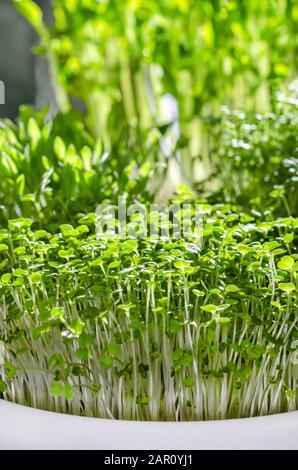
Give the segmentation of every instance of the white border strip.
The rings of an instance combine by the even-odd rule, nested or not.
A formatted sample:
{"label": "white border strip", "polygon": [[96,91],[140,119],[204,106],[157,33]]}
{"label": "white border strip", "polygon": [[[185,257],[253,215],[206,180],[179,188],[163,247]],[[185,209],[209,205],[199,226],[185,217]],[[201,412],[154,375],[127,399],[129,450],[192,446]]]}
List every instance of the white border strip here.
{"label": "white border strip", "polygon": [[118,421],[71,416],[58,413],[47,412],[29,408],[0,400],[0,449],[17,450],[21,449],[32,450],[46,449],[89,450],[148,450],[152,449],[161,450],[203,450],[227,449],[231,450],[246,449],[268,449],[273,450],[277,449],[298,450],[298,412],[293,412],[263,417],[218,421],[192,422],[148,422]]}

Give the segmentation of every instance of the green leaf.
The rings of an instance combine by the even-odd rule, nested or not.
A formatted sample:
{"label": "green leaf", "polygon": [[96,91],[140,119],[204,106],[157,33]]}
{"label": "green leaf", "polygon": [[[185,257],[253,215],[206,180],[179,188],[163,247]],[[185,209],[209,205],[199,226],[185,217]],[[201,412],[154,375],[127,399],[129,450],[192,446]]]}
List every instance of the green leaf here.
{"label": "green leaf", "polygon": [[218,309],[216,305],[208,304],[209,305],[202,306],[201,309],[202,310],[209,313],[215,313],[217,310]]}
{"label": "green leaf", "polygon": [[34,329],[33,328],[32,334],[34,342],[35,341],[39,340],[44,334],[48,333],[51,329],[51,328],[50,324],[46,324],[41,326],[40,326]]}
{"label": "green leaf", "polygon": [[173,351],[172,356],[172,358],[174,362],[175,366],[187,366],[191,365],[192,361],[192,356],[190,352],[181,348],[177,348]]}
{"label": "green leaf", "polygon": [[261,268],[262,267],[261,263],[256,261],[256,262],[251,263],[248,267],[247,270],[250,271],[254,272],[255,271]]}
{"label": "green leaf", "polygon": [[13,0],[14,4],[16,8],[27,20],[38,33],[43,36],[46,34],[46,29],[43,22],[42,17],[42,10],[34,1],[30,0]]}
{"label": "green leaf", "polygon": [[235,293],[239,291],[240,290],[239,287],[235,286],[237,285],[231,284],[230,285],[226,285],[225,289],[227,293]]}
{"label": "green leaf", "polygon": [[34,203],[36,202],[36,198],[35,194],[29,194],[31,193],[27,194],[26,194],[21,197],[21,201],[24,202],[29,202]]}
{"label": "green leaf", "polygon": [[15,287],[17,287],[23,285],[24,281],[24,278],[21,276],[20,276],[11,284]]}
{"label": "green leaf", "polygon": [[67,383],[66,383],[64,387],[64,395],[66,399],[66,400],[71,401],[73,398],[73,386],[71,384]]}
{"label": "green leaf", "polygon": [[113,269],[118,267],[121,266],[121,262],[119,261],[113,261],[115,262],[111,262],[108,267],[110,268],[108,269]]}
{"label": "green leaf", "polygon": [[8,260],[9,261],[7,258],[5,259],[1,262],[0,263],[0,270],[1,270],[5,269],[8,264]]}
{"label": "green leaf", "polygon": [[294,234],[290,233],[289,233],[285,235],[284,235],[283,239],[286,244],[290,244],[293,240],[294,238]]}
{"label": "green leaf", "polygon": [[271,305],[279,309],[281,309],[281,305],[279,301],[271,301]]}
{"label": "green leaf", "polygon": [[54,354],[48,361],[48,365],[50,368],[55,367],[64,367],[65,363],[65,361],[62,355],[60,354]]}
{"label": "green leaf", "polygon": [[37,241],[41,239],[49,239],[51,238],[51,234],[48,232],[44,230],[38,230],[34,232],[34,236]]}
{"label": "green leaf", "polygon": [[79,230],[73,228],[73,226],[69,224],[62,224],[60,227],[62,235],[66,238],[69,237],[75,237],[79,236],[80,233]]}
{"label": "green leaf", "polygon": [[270,253],[274,256],[277,256],[285,253],[285,250],[281,248],[278,248],[274,250]]}
{"label": "green leaf", "polygon": [[205,295],[205,293],[203,291],[195,289],[193,289],[192,292],[198,297],[204,297]]}
{"label": "green leaf", "polygon": [[210,292],[209,290],[210,294],[216,295],[222,297],[223,297],[222,294],[221,290],[217,288],[213,288],[215,289],[211,289]]}
{"label": "green leaf", "polygon": [[8,362],[5,362],[4,367],[6,375],[9,380],[12,380],[16,374],[17,370],[13,365]]}
{"label": "green leaf", "polygon": [[24,255],[25,255],[26,251],[26,248],[24,247],[18,247],[13,250],[14,254],[18,257],[20,257]]}
{"label": "green leaf", "polygon": [[4,284],[9,284],[11,283],[11,279],[12,277],[11,273],[6,273],[2,275],[1,278],[1,282]]}
{"label": "green leaf", "polygon": [[41,135],[41,133],[38,125],[35,119],[31,117],[30,117],[28,121],[28,133],[31,143],[32,150],[33,148],[34,150],[37,146],[39,142]]}
{"label": "green leaf", "polygon": [[24,277],[28,274],[27,273],[25,270],[18,268],[14,270],[13,275],[17,277]]}
{"label": "green leaf", "polygon": [[66,151],[66,146],[64,142],[61,137],[57,136],[54,141],[53,147],[54,149],[55,154],[58,158],[59,159],[63,161],[65,159]]}
{"label": "green leaf", "polygon": [[79,319],[75,319],[70,322],[69,327],[70,331],[71,331],[75,334],[80,335],[83,331],[85,327],[85,323]]}
{"label": "green leaf", "polygon": [[41,282],[42,278],[42,274],[37,272],[33,273],[32,272],[31,279],[32,283],[35,284],[39,284]]}
{"label": "green leaf", "polygon": [[285,393],[288,401],[290,401],[294,399],[296,395],[296,389],[294,390],[286,390]]}
{"label": "green leaf", "polygon": [[7,252],[9,249],[9,247],[5,244],[0,244],[0,253],[3,252]]}
{"label": "green leaf", "polygon": [[294,266],[295,261],[294,260],[291,256],[284,256],[278,263],[278,268],[283,269],[281,270],[291,271]]}
{"label": "green leaf", "polygon": [[295,285],[292,283],[279,283],[278,286],[282,291],[287,292],[291,292],[295,290]]}
{"label": "green leaf", "polygon": [[69,250],[60,250],[58,251],[58,255],[62,258],[64,258],[69,259],[72,255],[73,257],[74,252],[74,249],[72,248],[67,249]]}
{"label": "green leaf", "polygon": [[33,222],[31,219],[25,218],[19,218],[17,219],[10,219],[8,222],[9,229],[23,229],[30,228]]}
{"label": "green leaf", "polygon": [[182,270],[186,269],[190,267],[190,262],[186,261],[176,261],[174,264],[174,265],[177,269]]}
{"label": "green leaf", "polygon": [[0,379],[0,393],[5,393],[7,390],[7,384],[3,381]]}
{"label": "green leaf", "polygon": [[243,256],[249,253],[254,252],[254,248],[246,245],[240,245],[242,244],[238,245],[237,249]]}
{"label": "green leaf", "polygon": [[80,348],[76,350],[75,354],[78,359],[83,360],[87,360],[91,358],[92,356],[91,351],[87,348]]}
{"label": "green leaf", "polygon": [[107,369],[112,368],[114,363],[114,359],[112,357],[105,355],[103,356],[101,356],[100,361],[101,366],[105,369]]}
{"label": "green leaf", "polygon": [[51,385],[51,392],[54,397],[58,397],[62,395],[63,393],[63,387],[62,383],[57,381],[53,381]]}
{"label": "green leaf", "polygon": [[55,307],[51,309],[51,315],[50,313],[51,318],[55,319],[57,318],[61,318],[63,317],[65,312],[64,313],[64,308],[62,307]]}
{"label": "green leaf", "polygon": [[134,308],[135,306],[135,304],[121,304],[116,307],[120,310],[128,311]]}
{"label": "green leaf", "polygon": [[130,322],[129,327],[133,330],[141,330],[143,329],[145,325],[140,321],[136,319]]}
{"label": "green leaf", "polygon": [[120,346],[115,342],[111,342],[107,347],[106,351],[114,356],[118,356],[120,353]]}
{"label": "green leaf", "polygon": [[216,317],[216,322],[220,324],[226,324],[231,322],[231,319],[227,317],[218,317],[217,319]]}
{"label": "green leaf", "polygon": [[95,342],[95,338],[94,335],[91,334],[81,333],[79,337],[79,343],[80,347],[85,347],[90,345],[94,343]]}
{"label": "green leaf", "polygon": [[137,241],[133,240],[126,240],[123,244],[123,251],[127,254],[137,250],[138,246],[138,245]]}

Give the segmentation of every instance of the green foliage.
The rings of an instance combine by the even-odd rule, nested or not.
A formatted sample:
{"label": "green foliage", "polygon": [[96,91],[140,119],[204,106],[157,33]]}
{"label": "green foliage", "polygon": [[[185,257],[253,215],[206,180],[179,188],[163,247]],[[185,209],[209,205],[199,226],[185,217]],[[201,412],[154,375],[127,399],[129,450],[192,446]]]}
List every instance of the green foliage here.
{"label": "green foliage", "polygon": [[[54,26],[45,26],[40,8],[32,0],[13,0],[16,7],[42,38],[37,50],[47,56],[59,113],[51,120],[46,110],[36,111],[22,106],[18,122],[0,121],[0,392],[4,398],[39,408],[87,416],[141,420],[202,420],[262,415],[298,409],[296,349],[298,334],[298,218],[297,91],[294,83],[287,92],[287,83],[297,73],[296,4],[290,0],[204,1],[181,0],[135,1],[54,0]],[[179,179],[192,187],[177,186],[173,203],[196,203],[204,216],[202,243],[173,237],[132,239],[123,237],[102,239],[93,234],[98,203],[116,204],[119,194],[131,202],[151,203],[174,159],[178,164]],[[71,96],[79,99],[87,112],[82,113],[71,109]],[[160,190],[156,199],[166,198]],[[222,104],[233,110],[220,109]]]}
{"label": "green foliage", "polygon": [[97,204],[104,202],[117,202],[118,193],[127,196],[128,202],[137,198],[150,200],[150,191],[145,191],[151,169],[142,173],[142,166],[138,166],[133,150],[127,158],[128,147],[123,155],[119,154],[120,150],[108,154],[104,152],[100,140],[94,141],[84,127],[80,113],[72,111],[66,114],[58,114],[51,123],[46,120],[46,111],[35,112],[28,108],[22,107],[17,126],[8,120],[1,121],[0,131],[0,223],[7,224],[7,220],[16,217],[29,217],[39,227],[50,227],[54,224],[74,221],[80,213],[94,212]]}
{"label": "green foliage", "polygon": [[[13,224],[0,232],[0,239],[6,241],[8,249],[0,253],[0,261],[7,256],[9,262],[1,267],[0,295],[3,300],[0,318],[0,332],[5,350],[4,378],[0,387],[9,399],[11,383],[26,404],[59,411],[65,400],[70,413],[125,419],[191,420],[239,417],[285,411],[297,406],[298,392],[293,379],[297,367],[292,360],[294,352],[292,345],[298,336],[297,317],[298,288],[297,279],[297,263],[298,219],[284,218],[276,220],[253,218],[229,205],[210,205],[201,203],[200,208],[205,215],[203,245],[194,251],[189,240],[120,239],[102,240],[76,227],[62,226],[60,231],[50,239],[33,230],[28,224]],[[31,395],[27,395],[23,388],[25,369]],[[21,246],[26,252],[16,259],[14,254]],[[52,401],[51,394],[61,401]],[[71,251],[71,256],[60,256]]]}
{"label": "green foliage", "polygon": [[38,5],[34,1],[30,0],[13,0],[14,4],[16,8],[26,19],[40,35],[43,38],[47,33],[46,27],[43,22],[42,11]]}
{"label": "green foliage", "polygon": [[183,165],[183,172],[189,183],[196,180],[193,163],[207,151],[206,136],[201,131],[202,117],[216,117],[222,104],[259,111],[269,110],[275,89],[280,83],[293,78],[297,71],[297,42],[295,38],[297,18],[297,5],[292,0],[244,1],[208,0],[201,1],[185,0],[158,0],[147,2],[124,0],[95,1],[91,0],[54,1],[54,25],[47,29],[40,19],[40,13],[33,1],[15,2],[18,8],[41,35],[40,52],[46,53],[49,57],[57,100],[62,110],[69,109],[69,97],[74,96],[83,102],[87,110],[86,122],[95,136],[101,138],[107,151],[119,146],[119,141],[131,141],[141,161],[156,159],[158,153],[155,146],[152,154],[152,143],[156,138],[156,133],[168,133],[171,128],[171,118],[164,116],[163,98],[170,95],[176,99],[181,137],[171,148],[171,156],[177,158],[179,152]]}
{"label": "green foliage", "polygon": [[222,197],[247,207],[263,212],[269,209],[276,215],[298,216],[298,93],[297,82],[292,84],[287,94],[278,94],[275,103],[276,111],[264,114],[248,115],[243,112],[233,112],[226,110],[222,120],[214,132],[214,150],[212,154],[217,172],[215,170],[221,189],[218,196],[213,194],[213,198]]}

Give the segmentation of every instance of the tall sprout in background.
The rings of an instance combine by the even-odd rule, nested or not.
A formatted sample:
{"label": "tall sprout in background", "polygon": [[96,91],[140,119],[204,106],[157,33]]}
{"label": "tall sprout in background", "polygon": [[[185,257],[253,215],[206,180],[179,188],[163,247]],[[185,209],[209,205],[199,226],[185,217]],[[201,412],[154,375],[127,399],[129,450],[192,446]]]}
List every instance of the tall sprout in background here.
{"label": "tall sprout in background", "polygon": [[[298,17],[298,8],[292,0],[252,1],[248,2],[219,0],[214,1],[166,0],[142,2],[137,0],[115,0],[96,2],[89,0],[54,1],[55,25],[49,29],[44,26],[37,6],[31,0],[15,1],[16,6],[29,20],[41,36],[42,47],[49,56],[59,107],[68,107],[68,97],[73,96],[83,101],[87,110],[87,121],[94,134],[102,139],[107,150],[117,149],[119,145],[129,145],[134,148],[140,161],[151,159],[158,161],[171,158],[178,160],[182,176],[187,183],[192,184],[204,176],[208,168],[210,156],[208,136],[204,128],[204,118],[216,118],[220,105],[225,104],[234,108],[245,106],[246,110],[267,111],[272,107],[272,99],[276,85],[293,77],[297,69],[295,28]],[[179,131],[170,149],[170,154],[151,142],[171,131],[171,122],[164,122],[162,105],[166,96],[170,96],[177,102]]]}

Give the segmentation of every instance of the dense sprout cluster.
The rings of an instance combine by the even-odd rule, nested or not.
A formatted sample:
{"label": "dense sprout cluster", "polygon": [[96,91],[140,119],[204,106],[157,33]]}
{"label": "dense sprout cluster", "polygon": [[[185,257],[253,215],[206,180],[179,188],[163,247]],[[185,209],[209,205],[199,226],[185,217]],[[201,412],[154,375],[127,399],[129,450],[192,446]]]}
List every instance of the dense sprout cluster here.
{"label": "dense sprout cluster", "polygon": [[298,326],[297,321],[298,219],[286,218],[271,222],[258,222],[243,214],[235,213],[230,206],[209,206],[205,204],[200,207],[205,216],[203,246],[183,240],[121,239],[102,240],[91,234],[87,225],[63,225],[55,236],[43,230],[31,231],[31,221],[27,219],[10,220],[9,229],[0,232],[1,268],[0,294],[1,298],[0,330],[4,359],[4,378],[0,386],[9,400],[40,408],[98,417],[147,420],[194,420],[254,416],[296,409],[298,400],[297,384],[298,376],[297,354]]}
{"label": "dense sprout cluster", "polygon": [[[27,18],[42,40],[36,49],[47,56],[58,112],[54,117],[46,110],[36,111],[22,106],[18,122],[0,121],[0,397],[31,407],[85,416],[137,420],[182,421],[246,417],[296,410],[298,406],[298,203],[297,86],[286,87],[297,71],[297,43],[295,36],[298,7],[291,0],[263,2],[174,0],[151,1],[85,0],[53,1],[54,24],[45,25],[40,7],[32,0],[14,0],[15,7]],[[97,208],[106,203],[119,215],[118,196],[150,213],[151,203],[190,205],[189,228],[196,220],[195,208],[199,209],[203,224],[200,237],[177,237],[174,218],[159,221],[159,233],[134,237],[128,232],[113,236],[101,233],[97,226],[110,218]],[[140,214],[127,215],[129,228],[141,225]],[[83,112],[73,110],[73,103],[79,103]],[[143,225],[154,222],[155,212]]]}

